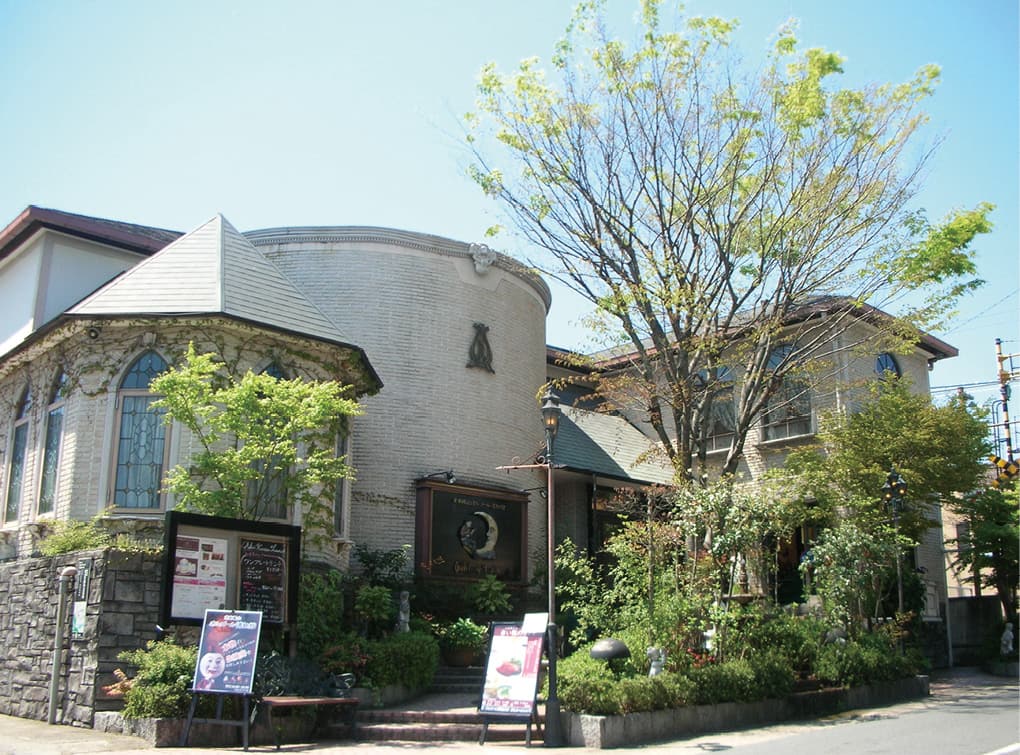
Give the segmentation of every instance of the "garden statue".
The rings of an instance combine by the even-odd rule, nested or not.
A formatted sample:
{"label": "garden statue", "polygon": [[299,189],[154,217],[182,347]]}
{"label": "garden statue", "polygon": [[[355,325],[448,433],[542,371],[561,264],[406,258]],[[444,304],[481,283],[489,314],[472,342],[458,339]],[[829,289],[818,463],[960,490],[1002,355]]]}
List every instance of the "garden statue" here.
{"label": "garden statue", "polygon": [[1000,640],[1000,654],[1003,656],[1008,656],[1012,654],[1013,650],[1013,642],[1014,638],[1012,622],[1006,622],[1005,627]]}
{"label": "garden statue", "polygon": [[409,632],[409,619],[410,615],[409,592],[405,590],[400,592],[398,619],[396,630],[399,633]]}
{"label": "garden statue", "polygon": [[647,649],[646,654],[650,662],[649,677],[657,676],[663,672],[666,659],[666,651],[661,648],[651,647]]}

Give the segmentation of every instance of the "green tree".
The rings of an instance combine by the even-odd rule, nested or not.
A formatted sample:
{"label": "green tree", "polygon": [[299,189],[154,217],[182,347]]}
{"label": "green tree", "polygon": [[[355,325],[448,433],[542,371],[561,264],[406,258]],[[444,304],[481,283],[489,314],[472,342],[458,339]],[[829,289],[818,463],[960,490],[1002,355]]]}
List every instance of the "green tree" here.
{"label": "green tree", "polygon": [[1007,621],[1017,616],[1017,587],[1020,582],[1020,494],[1014,486],[1006,490],[984,489],[949,501],[948,506],[969,524],[969,532],[964,538],[954,538],[948,541],[956,547],[955,564],[957,568],[970,570],[982,580],[984,586],[996,589]]}
{"label": "green tree", "polygon": [[239,378],[224,373],[222,365],[214,354],[198,354],[191,344],[183,362],[154,379],[151,390],[163,396],[155,404],[165,409],[167,423],[177,421],[189,430],[199,448],[187,466],[178,465],[165,476],[165,487],[177,496],[177,508],[213,515],[258,520],[280,505],[275,497],[283,493],[287,507],[300,506],[307,529],[328,534],[333,532],[333,497],[338,481],[353,476],[353,470],[335,453],[348,417],[361,413],[356,401],[347,397],[350,389],[334,381],[284,380],[249,371]]}
{"label": "green tree", "polygon": [[[524,241],[548,254],[532,264],[590,301],[609,335],[634,355],[624,377],[600,373],[602,392],[619,400],[622,394],[643,412],[680,476],[701,482],[715,401],[736,376],[732,441],[721,468],[724,475],[736,472],[748,432],[771,401],[797,401],[787,377],[822,379],[818,347],[854,349],[854,338],[835,338],[864,317],[874,326],[871,346],[902,350],[917,341],[917,327],[933,327],[948,314],[958,296],[978,285],[970,242],[990,227],[987,203],[932,223],[910,203],[932,149],[922,143],[923,102],[933,93],[940,71],[925,65],[907,83],[851,88],[834,83],[845,62],[839,55],[818,48],[799,50],[792,26],[783,27],[765,64],[744,67],[729,43],[735,22],[691,17],[679,32],[665,29],[657,0],[641,2],[640,40],[631,48],[610,36],[598,0],[582,3],[552,59],[552,77],[530,58],[506,76],[488,64],[481,73],[476,111],[465,118],[472,176],[484,191],[498,200]],[[873,307],[889,309],[899,304],[898,318],[878,316]]]}
{"label": "green tree", "polygon": [[817,446],[791,453],[778,476],[795,481],[801,495],[816,499],[820,514],[832,517],[838,512],[851,512],[861,526],[876,528],[891,518],[882,501],[882,487],[893,467],[909,485],[899,521],[901,532],[915,541],[932,522],[932,505],[953,505],[958,494],[978,488],[986,471],[984,460],[990,450],[984,413],[967,396],[955,395],[946,405],[936,406],[928,395],[914,392],[907,379],[890,377],[868,384],[869,397],[852,413],[833,411],[820,415]]}

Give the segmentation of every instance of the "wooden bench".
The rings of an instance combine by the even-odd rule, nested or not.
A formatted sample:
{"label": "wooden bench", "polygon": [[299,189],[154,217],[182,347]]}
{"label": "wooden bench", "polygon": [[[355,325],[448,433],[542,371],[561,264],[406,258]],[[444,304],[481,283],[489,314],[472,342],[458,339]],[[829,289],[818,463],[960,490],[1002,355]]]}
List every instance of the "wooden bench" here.
{"label": "wooden bench", "polygon": [[279,708],[322,707],[329,706],[338,707],[343,713],[347,723],[353,733],[356,722],[357,708],[360,702],[356,697],[308,697],[280,695],[278,696],[263,696],[259,704],[266,710],[266,720],[273,733],[276,749],[280,749],[280,741],[279,734],[273,723],[273,710]]}

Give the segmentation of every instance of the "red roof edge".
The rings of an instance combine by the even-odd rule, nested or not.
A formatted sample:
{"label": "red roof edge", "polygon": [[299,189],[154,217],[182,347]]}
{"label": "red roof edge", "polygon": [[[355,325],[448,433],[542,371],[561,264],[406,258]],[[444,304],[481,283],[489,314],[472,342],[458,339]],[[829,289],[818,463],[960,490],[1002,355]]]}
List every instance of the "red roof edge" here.
{"label": "red roof edge", "polygon": [[41,228],[47,228],[143,254],[151,255],[182,235],[180,232],[71,213],[30,205],[0,232],[0,259],[7,257],[20,244]]}

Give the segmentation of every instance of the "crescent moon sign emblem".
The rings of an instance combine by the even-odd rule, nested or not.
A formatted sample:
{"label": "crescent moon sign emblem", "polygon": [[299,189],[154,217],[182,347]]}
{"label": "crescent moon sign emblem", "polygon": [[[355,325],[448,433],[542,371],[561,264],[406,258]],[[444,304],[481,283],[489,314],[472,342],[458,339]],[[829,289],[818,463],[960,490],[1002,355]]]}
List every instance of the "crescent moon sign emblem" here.
{"label": "crescent moon sign emblem", "polygon": [[495,558],[495,549],[498,538],[499,532],[497,523],[491,515],[482,511],[475,511],[474,514],[485,520],[487,525],[486,539],[484,545],[476,551],[476,555],[478,558],[491,560]]}

